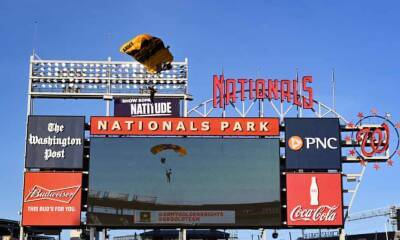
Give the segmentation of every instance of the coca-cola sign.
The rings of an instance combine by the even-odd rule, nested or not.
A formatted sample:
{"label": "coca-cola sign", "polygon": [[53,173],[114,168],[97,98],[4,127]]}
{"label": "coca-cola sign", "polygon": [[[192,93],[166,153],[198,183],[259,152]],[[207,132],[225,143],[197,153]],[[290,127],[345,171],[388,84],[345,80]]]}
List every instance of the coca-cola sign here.
{"label": "coca-cola sign", "polygon": [[22,223],[25,226],[80,226],[81,206],[82,173],[50,172],[25,172],[24,191],[24,195]]}
{"label": "coca-cola sign", "polygon": [[334,221],[336,218],[336,210],[339,206],[334,206],[324,205],[314,209],[303,209],[301,205],[298,205],[291,211],[290,218],[291,221],[302,221],[300,220],[307,221]]}
{"label": "coca-cola sign", "polygon": [[315,226],[334,227],[343,225],[342,190],[341,174],[337,173],[306,173],[302,174],[290,173],[286,175],[287,191],[287,224],[290,226]]}

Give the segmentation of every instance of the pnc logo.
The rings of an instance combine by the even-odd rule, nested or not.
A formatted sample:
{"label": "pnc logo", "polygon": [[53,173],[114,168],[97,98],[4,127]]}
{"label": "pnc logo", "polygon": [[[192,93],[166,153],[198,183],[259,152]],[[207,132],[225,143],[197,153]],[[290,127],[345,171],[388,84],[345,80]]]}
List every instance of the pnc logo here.
{"label": "pnc logo", "polygon": [[323,137],[325,138],[313,137],[304,137],[304,141],[301,137],[297,136],[293,136],[289,138],[288,142],[288,146],[291,150],[296,151],[298,151],[303,148],[303,146],[307,149],[313,148],[318,149],[337,149],[338,147],[336,143],[338,142],[338,139],[334,137],[329,138]]}
{"label": "pnc logo", "polygon": [[297,136],[293,136],[289,138],[288,145],[291,150],[298,151],[303,147],[303,141],[301,137]]}

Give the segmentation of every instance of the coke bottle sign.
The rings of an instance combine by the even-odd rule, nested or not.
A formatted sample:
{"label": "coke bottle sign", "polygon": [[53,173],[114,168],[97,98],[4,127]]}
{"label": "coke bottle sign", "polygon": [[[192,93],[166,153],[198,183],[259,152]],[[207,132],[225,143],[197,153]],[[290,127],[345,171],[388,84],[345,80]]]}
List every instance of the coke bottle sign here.
{"label": "coke bottle sign", "polygon": [[290,226],[330,226],[335,227],[343,225],[342,190],[341,174],[319,173],[310,173],[300,174],[295,173],[291,174],[287,174],[286,180],[287,184],[287,224]]}

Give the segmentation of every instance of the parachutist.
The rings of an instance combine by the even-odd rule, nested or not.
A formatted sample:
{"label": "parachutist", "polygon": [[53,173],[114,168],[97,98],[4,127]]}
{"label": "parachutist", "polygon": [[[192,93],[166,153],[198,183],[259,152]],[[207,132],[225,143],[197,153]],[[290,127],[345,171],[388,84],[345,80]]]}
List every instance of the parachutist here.
{"label": "parachutist", "polygon": [[148,90],[150,91],[150,99],[152,103],[153,104],[154,104],[154,100],[155,94],[157,91],[154,86],[148,86]]}
{"label": "parachutist", "polygon": [[166,160],[167,159],[163,157],[160,159],[162,164],[165,164]]}
{"label": "parachutist", "polygon": [[166,172],[167,182],[170,183],[171,181],[172,170],[171,167],[168,171],[166,168]]}
{"label": "parachutist", "polygon": [[172,69],[172,64],[171,63],[167,63],[162,65],[162,70],[168,70]]}

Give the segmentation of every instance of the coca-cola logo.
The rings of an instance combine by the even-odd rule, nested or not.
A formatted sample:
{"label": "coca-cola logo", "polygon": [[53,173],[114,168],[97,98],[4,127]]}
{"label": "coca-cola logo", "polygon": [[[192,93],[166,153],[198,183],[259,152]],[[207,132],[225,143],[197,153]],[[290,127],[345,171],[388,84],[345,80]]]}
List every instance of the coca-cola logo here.
{"label": "coca-cola logo", "polygon": [[293,208],[289,216],[291,221],[304,221],[325,222],[332,222],[336,220],[338,206],[336,205],[323,205],[319,206],[316,208],[312,209],[302,208],[301,204],[297,206]]}
{"label": "coca-cola logo", "polygon": [[56,189],[49,189],[36,185],[32,187],[32,188],[27,195],[24,200],[25,203],[28,202],[47,200],[65,203],[70,203],[74,198],[79,191],[81,187],[80,185],[67,187]]}

